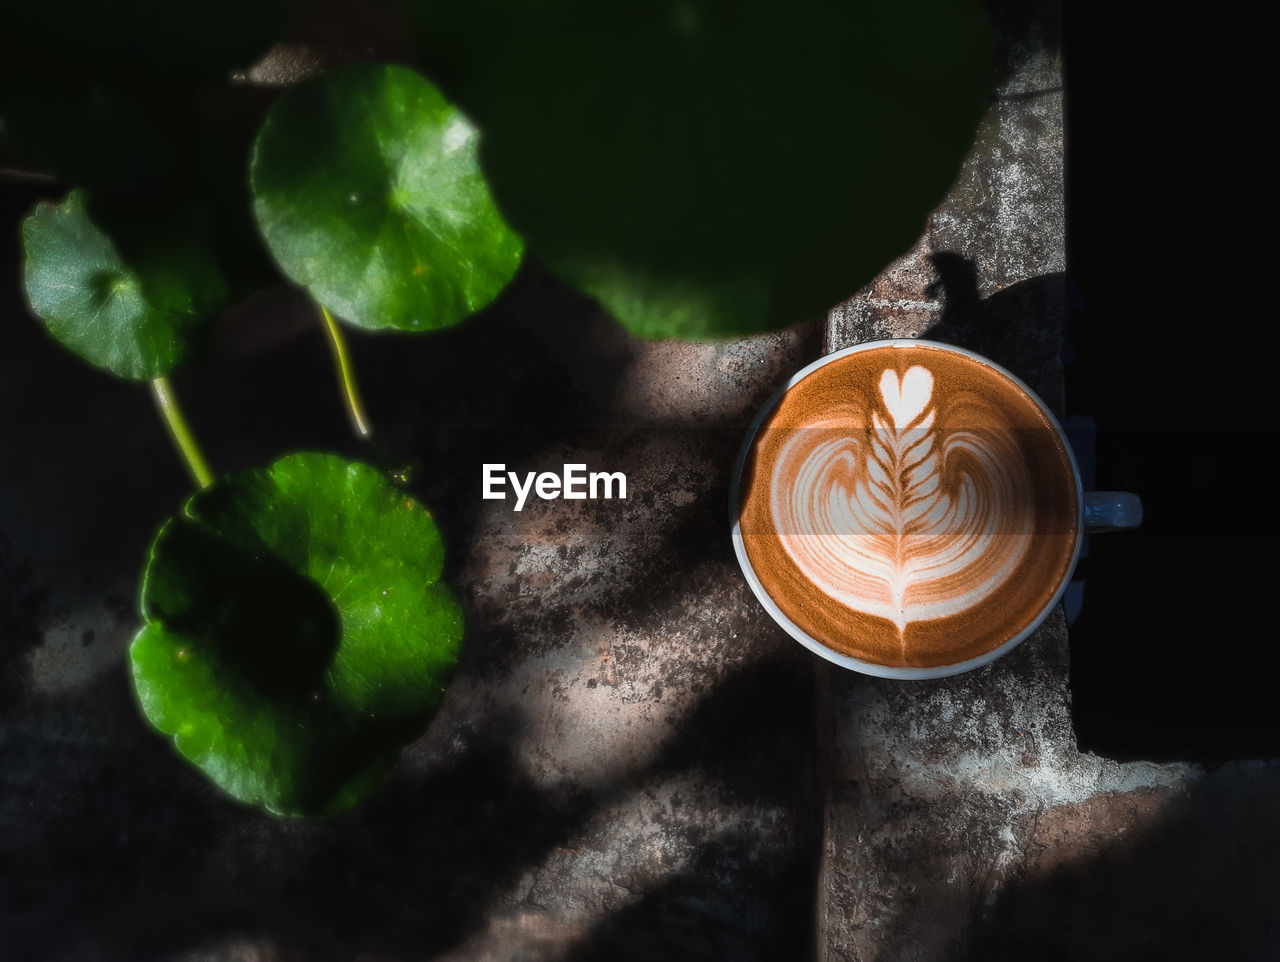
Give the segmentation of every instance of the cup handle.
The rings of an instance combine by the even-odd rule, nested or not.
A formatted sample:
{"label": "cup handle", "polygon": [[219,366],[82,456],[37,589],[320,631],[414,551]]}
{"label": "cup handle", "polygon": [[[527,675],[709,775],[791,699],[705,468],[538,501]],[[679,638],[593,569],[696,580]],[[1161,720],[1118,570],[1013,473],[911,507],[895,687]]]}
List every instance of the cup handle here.
{"label": "cup handle", "polygon": [[1093,533],[1134,529],[1141,524],[1143,517],[1143,506],[1140,498],[1135,494],[1126,492],[1098,491],[1084,493],[1083,499],[1084,505],[1083,518],[1085,533]]}

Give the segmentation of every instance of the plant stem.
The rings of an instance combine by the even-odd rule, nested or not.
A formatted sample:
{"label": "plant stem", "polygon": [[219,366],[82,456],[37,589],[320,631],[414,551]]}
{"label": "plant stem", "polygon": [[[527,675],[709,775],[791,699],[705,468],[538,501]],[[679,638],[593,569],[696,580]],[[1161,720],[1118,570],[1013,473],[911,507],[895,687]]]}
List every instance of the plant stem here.
{"label": "plant stem", "polygon": [[151,380],[151,386],[158,405],[163,415],[170,434],[179,450],[193,479],[200,488],[205,488],[212,484],[213,477],[177,403],[167,379],[162,376]]}
{"label": "plant stem", "polygon": [[338,325],[328,310],[322,305],[318,305],[328,333],[336,367],[345,393],[348,411],[354,427],[360,437],[367,439],[372,433],[363,409],[346,345]]}

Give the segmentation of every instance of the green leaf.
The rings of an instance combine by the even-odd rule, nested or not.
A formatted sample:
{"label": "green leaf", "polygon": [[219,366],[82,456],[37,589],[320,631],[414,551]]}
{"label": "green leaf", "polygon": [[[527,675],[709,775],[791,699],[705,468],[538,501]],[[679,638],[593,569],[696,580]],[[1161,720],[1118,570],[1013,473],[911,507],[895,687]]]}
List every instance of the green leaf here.
{"label": "green leaf", "polygon": [[488,304],[516,273],[523,245],[498,213],[476,159],[477,135],[472,125],[433,85],[408,68],[358,63],[343,67],[292,88],[273,105],[254,145],[251,185],[258,224],[282,271],[338,316],[361,327],[425,330],[453,325]]}
{"label": "green leaf", "polygon": [[294,454],[265,467],[233,475],[194,496],[158,533],[143,581],[142,608],[146,623],[130,648],[134,682],[143,711],[157,729],[174,737],[176,749],[234,797],[282,815],[332,814],[346,810],[380,784],[403,746],[419,734],[440,704],[457,659],[463,628],[463,614],[451,590],[442,582],[443,542],[429,512],[390,484],[374,467],[324,454]]}
{"label": "green leaf", "polygon": [[992,32],[977,0],[914,0],[869,2],[664,0],[657,3],[598,4],[595,0],[552,0],[534,5],[506,0],[453,4],[418,1],[424,62],[450,81],[448,90],[486,132],[480,156],[498,202],[533,253],[557,274],[591,294],[633,330],[645,336],[699,338],[747,334],[823,315],[909,248],[957,174],[994,81]]}
{"label": "green leaf", "polygon": [[218,267],[202,246],[186,235],[183,225],[171,223],[136,223],[118,233],[106,231],[90,208],[85,193],[75,190],[59,205],[41,202],[22,224],[25,257],[24,282],[30,307],[59,341],[90,363],[126,378],[144,380],[164,375],[180,362],[199,323],[224,305],[227,291]]}

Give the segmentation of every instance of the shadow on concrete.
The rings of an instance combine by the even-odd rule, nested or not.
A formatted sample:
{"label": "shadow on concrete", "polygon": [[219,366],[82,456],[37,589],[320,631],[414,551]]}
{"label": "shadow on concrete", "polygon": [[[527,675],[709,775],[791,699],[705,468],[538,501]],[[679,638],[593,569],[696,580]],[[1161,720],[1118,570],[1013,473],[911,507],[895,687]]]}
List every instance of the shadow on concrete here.
{"label": "shadow on concrete", "polygon": [[[6,880],[0,937],[7,949],[25,958],[147,959],[249,937],[315,959],[347,958],[372,949],[412,958],[427,957],[463,939],[483,916],[496,890],[572,831],[591,809],[589,799],[553,800],[518,775],[504,743],[504,731],[515,719],[477,720],[483,735],[466,754],[416,784],[398,778],[352,818],[285,822],[242,807],[212,792],[199,774],[176,759],[163,741],[141,728],[70,759],[62,746],[57,769],[47,765],[38,792],[55,800],[28,816],[22,834],[7,833],[5,859],[21,869]],[[121,673],[95,687],[98,711],[122,719],[136,711]],[[37,765],[21,753],[47,746],[18,737],[9,745],[8,761],[22,779]]]}
{"label": "shadow on concrete", "polygon": [[[809,941],[820,821],[812,777],[812,684],[803,658],[768,661],[712,687],[651,764],[610,785],[552,790],[529,779],[510,748],[526,720],[517,716],[475,717],[464,724],[465,746],[442,746],[426,772],[403,772],[352,815],[334,820],[282,821],[227,800],[148,728],[134,701],[123,650],[137,624],[135,588],[152,532],[191,490],[144,389],[92,371],[53,342],[19,302],[16,235],[6,233],[1,385],[13,416],[0,423],[0,532],[0,693],[0,778],[0,946],[23,958],[150,959],[247,940],[309,959],[347,959],[368,951],[389,959],[434,957],[483,932],[502,896],[526,873],[580,834],[597,811],[660,778],[698,776],[729,806],[785,806],[804,828],[787,846],[760,845],[768,825],[692,841],[693,861],[638,893],[632,905],[591,935],[592,947],[633,945],[640,936],[694,958],[708,945],[748,958],[776,958]],[[290,449],[321,448],[395,467],[414,466],[410,488],[437,512],[455,573],[477,531],[479,484],[463,470],[490,458],[514,463],[567,443],[604,445],[612,389],[624,360],[610,321],[530,265],[497,305],[456,329],[423,338],[350,337],[377,435],[374,448],[356,443],[347,427],[323,339],[298,298],[277,292],[211,332],[209,349],[174,380],[210,462],[223,471],[266,462]],[[730,558],[724,490],[702,491],[644,545],[643,576],[609,604],[644,615],[678,587],[683,568]],[[72,684],[44,688],[30,671],[31,655],[53,621],[105,611],[119,617],[116,630],[86,630],[84,645],[105,645],[103,668]],[[474,615],[462,671],[499,673],[502,645],[525,640]],[[736,447],[744,424],[707,424],[712,452]],[[39,191],[5,193],[3,222],[12,226]]]}
{"label": "shadow on concrete", "polygon": [[[779,911],[807,920],[806,908],[796,903],[805,900],[812,885],[813,860],[799,853],[769,867],[780,891],[786,887],[796,893],[787,904],[760,888],[739,886],[731,881],[741,866],[752,863],[757,837],[748,833],[735,833],[715,839],[700,849],[694,863],[665,881],[660,889],[645,894],[635,905],[609,916],[565,957],[572,962],[649,962],[656,959],[714,960],[727,959],[805,959],[814,957],[812,926],[777,929]],[[723,887],[709,891],[704,881],[708,875],[720,875],[727,879]]]}
{"label": "shadow on concrete", "polygon": [[1159,804],[1152,797],[1104,796],[1044,815],[1038,828],[1039,846],[1061,844],[1071,860],[1053,865],[1054,852],[1047,848],[1029,873],[1002,891],[976,922],[967,954],[958,957],[1000,962],[1018,960],[1117,962],[1146,958],[1193,962],[1206,959],[1228,959],[1252,962],[1274,959],[1280,942],[1280,875],[1276,871],[1275,853],[1280,850],[1280,825],[1274,816],[1280,801],[1280,776],[1262,766],[1239,763],[1224,768],[1187,794]]}
{"label": "shadow on concrete", "polygon": [[1061,397],[1063,389],[1060,367],[1060,329],[1039,319],[1060,317],[1065,303],[1065,275],[1050,274],[1013,284],[983,299],[977,288],[977,272],[973,262],[945,250],[930,257],[938,279],[926,290],[930,296],[940,296],[944,303],[941,317],[923,336],[965,348],[992,359],[1026,382],[1059,417],[1062,411]]}
{"label": "shadow on concrete", "polygon": [[35,583],[27,564],[18,558],[4,534],[0,531],[0,641],[0,704],[10,703],[20,695],[23,670],[21,662],[43,639],[36,626],[45,611],[48,588]]}
{"label": "shadow on concrete", "polygon": [[737,675],[702,702],[671,739],[648,776],[669,776],[694,770],[715,781],[726,807],[755,804],[809,813],[809,821],[800,820],[798,843],[766,860],[761,860],[760,836],[771,829],[759,823],[720,832],[700,845],[692,861],[626,907],[597,924],[567,958],[580,962],[591,960],[712,959],[805,959],[813,953],[813,896],[821,828],[819,788],[814,780],[812,757],[813,684],[808,664],[789,659],[775,664],[761,664]]}
{"label": "shadow on concrete", "polygon": [[[795,748],[812,730],[811,682],[806,673],[764,665],[732,677],[711,694],[662,748],[652,767],[592,791],[552,792],[530,781],[508,747],[523,721],[516,716],[474,719],[467,749],[420,778],[400,776],[352,816],[327,820],[281,820],[244,808],[211,791],[201,775],[175,758],[164,741],[129,720],[136,710],[122,671],[101,679],[88,694],[111,734],[58,746],[29,732],[10,732],[4,744],[7,788],[41,800],[20,829],[3,833],[5,872],[0,942],[23,958],[148,959],[249,937],[313,959],[350,958],[367,951],[389,958],[428,958],[456,947],[484,926],[498,896],[558,846],[573,844],[593,814],[664,775],[697,773],[716,784],[726,806],[765,800],[814,811],[812,768]],[[689,866],[663,879],[593,933],[581,959],[595,949],[636,953],[641,946],[679,948],[678,958],[775,958],[808,940],[817,826],[811,823],[808,835],[779,857],[760,859],[759,838],[750,830],[704,839]]]}

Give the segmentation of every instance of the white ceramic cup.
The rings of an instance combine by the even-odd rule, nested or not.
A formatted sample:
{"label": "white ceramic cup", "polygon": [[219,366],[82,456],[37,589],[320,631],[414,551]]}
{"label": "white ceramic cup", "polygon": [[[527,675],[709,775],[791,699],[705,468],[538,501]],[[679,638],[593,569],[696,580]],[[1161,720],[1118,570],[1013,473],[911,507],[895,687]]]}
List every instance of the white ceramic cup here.
{"label": "white ceramic cup", "polygon": [[[1062,598],[1071,579],[1085,534],[1136,528],[1142,521],[1142,503],[1136,495],[1125,492],[1084,492],[1076,459],[1063,429],[1046,405],[1022,380],[989,359],[965,349],[938,342],[916,339],[871,341],[829,354],[802,369],[771,397],[752,422],[739,453],[732,476],[730,498],[733,546],[740,565],[750,588],[771,616],[795,639],[816,654],[840,666],[874,676],[901,679],[931,679],[962,673],[989,663],[1007,653],[1033,633]],[[853,353],[894,346],[905,348],[925,347],[939,349],[968,357],[1013,382],[1040,408],[1046,422],[1056,432],[1071,464],[1076,495],[1075,542],[1070,562],[1052,594],[1051,599],[1024,628],[983,654],[958,663],[926,667],[891,666],[855,658],[837,651],[801,628],[780,609],[754,570],[746,550],[740,524],[739,488],[746,462],[762,426],[789,390],[819,369]]]}

